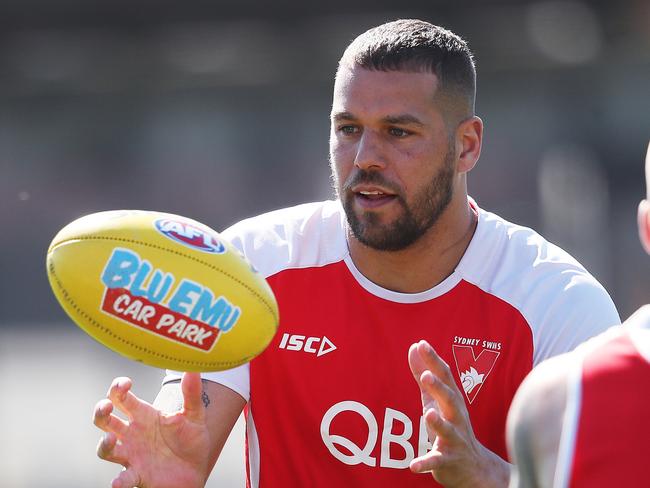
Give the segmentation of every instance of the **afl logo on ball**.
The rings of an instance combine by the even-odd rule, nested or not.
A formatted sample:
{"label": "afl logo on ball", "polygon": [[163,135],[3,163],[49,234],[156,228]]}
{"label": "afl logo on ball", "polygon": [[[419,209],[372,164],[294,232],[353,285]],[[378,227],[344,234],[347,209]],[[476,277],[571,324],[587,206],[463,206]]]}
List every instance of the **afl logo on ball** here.
{"label": "afl logo on ball", "polygon": [[191,223],[171,218],[155,220],[155,228],[165,236],[188,247],[209,253],[220,254],[225,252],[225,247],[215,234],[206,229],[200,227]]}

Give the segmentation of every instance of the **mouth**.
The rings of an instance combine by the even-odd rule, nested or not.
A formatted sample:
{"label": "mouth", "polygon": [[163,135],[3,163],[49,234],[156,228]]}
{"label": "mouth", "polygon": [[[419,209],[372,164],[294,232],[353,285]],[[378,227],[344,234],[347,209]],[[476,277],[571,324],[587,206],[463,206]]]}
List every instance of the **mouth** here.
{"label": "mouth", "polygon": [[374,209],[389,204],[395,200],[398,197],[394,194],[382,189],[372,188],[374,189],[353,188],[353,193],[355,202],[364,209]]}

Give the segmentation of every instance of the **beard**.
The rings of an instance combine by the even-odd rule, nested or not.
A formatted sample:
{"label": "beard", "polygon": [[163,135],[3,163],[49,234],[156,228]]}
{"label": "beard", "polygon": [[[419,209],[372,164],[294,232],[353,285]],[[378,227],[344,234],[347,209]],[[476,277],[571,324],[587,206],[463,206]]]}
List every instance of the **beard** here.
{"label": "beard", "polygon": [[[434,226],[451,201],[453,193],[454,161],[455,157],[452,149],[445,156],[442,167],[425,186],[413,197],[410,205],[397,188],[385,179],[380,172],[360,170],[344,185],[339,194],[349,226],[355,238],[366,246],[379,251],[398,251],[408,248]],[[395,193],[395,203],[401,207],[398,217],[387,223],[382,223],[380,215],[372,211],[367,211],[357,214],[354,209],[355,194],[349,189],[361,183],[381,185]]]}

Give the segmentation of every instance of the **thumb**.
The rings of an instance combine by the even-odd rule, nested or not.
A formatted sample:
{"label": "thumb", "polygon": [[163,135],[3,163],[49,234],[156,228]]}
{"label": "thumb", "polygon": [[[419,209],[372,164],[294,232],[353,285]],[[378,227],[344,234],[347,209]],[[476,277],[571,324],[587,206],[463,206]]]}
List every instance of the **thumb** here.
{"label": "thumb", "polygon": [[200,373],[193,373],[187,372],[183,374],[181,382],[181,388],[183,396],[183,411],[188,420],[196,422],[202,422],[205,418],[205,409],[202,400],[202,382]]}

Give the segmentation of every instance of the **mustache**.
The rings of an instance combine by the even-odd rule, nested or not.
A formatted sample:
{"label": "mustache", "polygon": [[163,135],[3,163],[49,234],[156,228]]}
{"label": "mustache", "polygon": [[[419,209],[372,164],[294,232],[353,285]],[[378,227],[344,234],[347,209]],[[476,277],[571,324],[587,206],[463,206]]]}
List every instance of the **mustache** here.
{"label": "mustache", "polygon": [[376,171],[359,170],[348,178],[348,179],[343,186],[343,191],[350,191],[352,187],[363,184],[371,185],[372,184],[380,186],[394,193],[396,196],[401,197],[401,190],[398,186],[384,178],[382,174]]}

